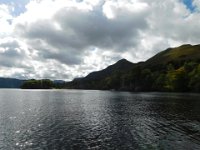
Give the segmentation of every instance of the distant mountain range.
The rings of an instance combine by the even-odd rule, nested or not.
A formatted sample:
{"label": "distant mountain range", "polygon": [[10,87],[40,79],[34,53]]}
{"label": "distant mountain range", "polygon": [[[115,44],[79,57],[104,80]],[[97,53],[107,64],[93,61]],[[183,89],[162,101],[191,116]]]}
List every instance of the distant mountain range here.
{"label": "distant mountain range", "polygon": [[114,64],[102,70],[90,73],[86,77],[75,79],[72,81],[67,83],[64,88],[90,89],[97,89],[106,90],[113,89],[118,90],[141,91],[181,91],[179,92],[188,91],[200,91],[200,84],[194,83],[200,81],[200,45],[191,45],[187,44],[179,47],[173,48],[169,48],[157,54],[151,58],[144,62],[132,63],[125,59],[120,60]]}
{"label": "distant mountain range", "polygon": [[22,80],[11,78],[6,78],[0,77],[0,88],[20,88],[20,87],[24,82],[24,80]]}

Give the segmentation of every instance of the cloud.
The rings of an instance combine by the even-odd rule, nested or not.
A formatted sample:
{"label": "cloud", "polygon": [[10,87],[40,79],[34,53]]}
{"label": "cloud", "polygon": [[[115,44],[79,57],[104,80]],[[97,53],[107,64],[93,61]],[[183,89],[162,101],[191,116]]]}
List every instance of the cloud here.
{"label": "cloud", "polygon": [[4,4],[0,4],[0,26],[1,24],[0,31],[0,38],[4,36],[6,36],[10,34],[12,29],[11,24],[11,22],[13,18],[11,14],[12,8],[13,7]]}
{"label": "cloud", "polygon": [[7,41],[3,40],[5,41],[1,41],[0,46],[0,62],[1,66],[7,67],[20,66],[22,65],[21,62],[25,56],[25,54],[23,50],[19,48],[19,45],[17,41],[11,40],[5,40]]}
{"label": "cloud", "polygon": [[0,22],[4,29],[0,28],[0,76],[9,76],[23,78],[40,78],[63,79],[69,80],[75,77],[83,76],[92,71],[101,69],[124,57],[134,62],[140,61],[144,61],[158,52],[167,48],[181,45],[186,43],[195,44],[199,43],[200,35],[200,15],[199,10],[200,6],[198,0],[193,0],[194,11],[191,11],[183,1],[177,0],[170,0],[164,1],[156,0],[152,1],[146,0],[92,0],[70,0],[66,1],[60,0],[44,0],[40,1],[36,0],[30,0],[18,16],[13,15],[13,7],[5,4],[0,4]]}
{"label": "cloud", "polygon": [[[114,51],[123,52],[137,44],[139,36],[139,31],[147,28],[147,22],[143,17],[147,12],[148,6],[141,3],[136,3],[131,7],[131,6],[123,5],[123,3],[115,4],[114,2],[110,3],[104,2],[103,4],[95,6],[95,8],[85,2],[84,4],[78,4],[72,7],[65,7],[61,8],[50,15],[53,17],[46,19],[39,19],[36,21],[30,23],[18,22],[15,27],[15,33],[22,38],[26,39],[30,46],[35,49],[38,49],[41,57],[48,59],[54,59],[68,65],[79,64],[83,62],[83,56],[87,50],[88,51],[94,48],[107,49]],[[113,10],[115,17],[111,18],[108,15],[107,9]],[[36,5],[43,5],[42,1],[41,3]],[[131,9],[132,7],[136,10],[133,11]],[[42,18],[46,18],[43,15]]]}

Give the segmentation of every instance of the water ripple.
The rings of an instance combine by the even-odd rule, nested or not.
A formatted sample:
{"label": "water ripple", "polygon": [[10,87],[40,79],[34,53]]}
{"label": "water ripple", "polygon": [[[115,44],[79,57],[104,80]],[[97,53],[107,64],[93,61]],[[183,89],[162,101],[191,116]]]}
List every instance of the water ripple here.
{"label": "water ripple", "polygon": [[175,94],[157,93],[137,93],[96,91],[58,90],[39,90],[35,91],[19,90],[0,90],[0,149],[19,149],[23,150],[30,149],[73,149],[118,149],[122,150],[131,149],[162,149],[166,150],[171,149],[179,150],[186,149],[200,149],[200,113],[199,109],[200,105],[200,96],[196,94],[194,95]]}

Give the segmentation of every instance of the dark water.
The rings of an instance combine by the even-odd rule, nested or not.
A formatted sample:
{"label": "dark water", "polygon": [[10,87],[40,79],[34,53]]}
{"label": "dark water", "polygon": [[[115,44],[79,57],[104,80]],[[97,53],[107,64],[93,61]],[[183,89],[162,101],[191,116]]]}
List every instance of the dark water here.
{"label": "dark water", "polygon": [[120,92],[98,91],[61,90],[37,90],[33,91],[29,90],[10,90],[2,89],[0,92],[0,149],[4,150],[23,149],[21,150],[33,149],[37,150],[84,149],[118,149],[122,150],[135,149],[142,149],[152,150],[156,149],[167,150],[195,150],[200,149],[200,95],[194,94],[180,94],[158,93],[136,93]]}

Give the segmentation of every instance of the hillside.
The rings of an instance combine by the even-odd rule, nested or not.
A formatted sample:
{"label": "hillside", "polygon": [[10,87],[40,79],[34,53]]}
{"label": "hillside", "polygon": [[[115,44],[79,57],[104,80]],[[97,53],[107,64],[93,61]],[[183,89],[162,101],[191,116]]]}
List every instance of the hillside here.
{"label": "hillside", "polygon": [[94,72],[89,74],[85,77],[73,81],[66,84],[65,88],[93,89],[101,89],[105,90],[112,89],[118,90],[141,91],[175,91],[179,92],[190,91],[200,91],[200,45],[191,45],[187,44],[179,47],[173,48],[169,48],[157,54],[151,58],[144,62],[140,62],[136,64],[134,64],[124,59],[123,59],[112,65],[102,70]]}
{"label": "hillside", "polygon": [[134,64],[125,59],[122,59],[120,60],[114,64],[109,66],[108,67],[104,69],[99,71],[93,72],[89,74],[84,78],[81,80],[99,80],[107,77],[118,71],[124,72],[129,70],[133,68],[134,66]]}
{"label": "hillside", "polygon": [[21,80],[12,78],[4,78],[0,77],[0,88],[20,88],[20,87],[23,83],[25,81]]}
{"label": "hillside", "polygon": [[193,46],[189,44],[187,44],[179,47],[173,48],[168,48],[168,49],[161,52],[157,54],[151,58],[149,59],[145,62],[145,66],[154,66],[158,64],[162,64],[164,65],[170,63],[179,63],[192,60],[194,61],[198,61],[200,58],[200,45],[195,45]]}

